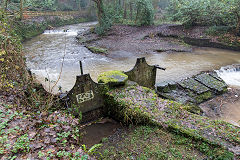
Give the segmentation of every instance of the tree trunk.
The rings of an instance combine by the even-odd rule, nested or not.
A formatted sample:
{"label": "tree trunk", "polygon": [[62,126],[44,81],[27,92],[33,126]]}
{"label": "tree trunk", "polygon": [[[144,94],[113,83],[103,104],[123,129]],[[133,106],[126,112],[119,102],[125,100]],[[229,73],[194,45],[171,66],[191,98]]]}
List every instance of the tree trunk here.
{"label": "tree trunk", "polygon": [[237,36],[239,34],[240,26],[240,15],[238,15],[237,18],[237,23],[235,33]]}
{"label": "tree trunk", "polygon": [[136,25],[138,20],[139,14],[139,8],[137,8],[136,19],[135,18],[135,23]]}
{"label": "tree trunk", "polygon": [[23,16],[23,1],[25,0],[20,0],[20,20],[22,20]]}
{"label": "tree trunk", "polygon": [[8,1],[9,0],[5,0],[5,9],[7,12]]}
{"label": "tree trunk", "polygon": [[133,20],[133,8],[132,5],[133,5],[130,1],[130,19]]}
{"label": "tree trunk", "polygon": [[127,6],[125,0],[124,3],[124,14],[123,18],[126,19],[127,19]]}
{"label": "tree trunk", "polygon": [[92,0],[96,3],[97,7],[97,12],[98,20],[101,27],[103,23],[103,22],[102,18],[103,19],[104,12],[103,5],[103,0]]}

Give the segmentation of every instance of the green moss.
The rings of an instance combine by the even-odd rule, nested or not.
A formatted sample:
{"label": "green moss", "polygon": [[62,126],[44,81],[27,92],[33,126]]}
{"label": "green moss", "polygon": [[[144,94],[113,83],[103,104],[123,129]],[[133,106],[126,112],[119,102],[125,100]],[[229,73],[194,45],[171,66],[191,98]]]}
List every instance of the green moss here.
{"label": "green moss", "polygon": [[195,114],[199,114],[203,113],[202,109],[199,107],[195,105],[189,105],[187,106],[183,106],[183,109],[187,110],[187,111]]}
{"label": "green moss", "polygon": [[[187,112],[186,110],[190,110],[193,112],[201,112],[194,106],[187,106],[177,103],[173,101],[163,100],[157,97],[155,99],[155,94],[151,92],[147,91],[142,86],[138,86],[134,88],[128,88],[114,89],[107,93],[109,97],[105,99],[112,99],[111,103],[107,103],[106,105],[109,109],[109,114],[117,119],[126,123],[148,124],[166,128],[170,131],[189,137],[199,142],[204,142],[209,145],[211,145],[215,148],[223,148],[227,146],[230,146],[236,143],[239,143],[239,129],[236,127],[227,123],[221,123],[223,122],[209,120],[208,118]],[[226,157],[232,157],[232,153],[223,151]],[[201,97],[205,98],[209,97],[211,92],[207,93]]]}
{"label": "green moss", "polygon": [[197,103],[200,103],[206,100],[207,100],[212,97],[212,93],[209,91],[207,92],[206,92],[197,96],[196,99]]}
{"label": "green moss", "polygon": [[93,46],[86,46],[86,48],[88,48],[91,52],[95,53],[99,53],[106,54],[108,53],[108,50],[104,48],[97,47]]}
{"label": "green moss", "polygon": [[98,79],[98,83],[112,84],[115,85],[113,84],[118,85],[124,85],[128,79],[128,76],[121,71],[107,71],[109,72],[105,72],[99,75]]}
{"label": "green moss", "polygon": [[219,81],[208,74],[204,73],[203,74],[197,75],[195,78],[195,79],[203,84],[209,88],[216,90],[218,94],[224,93],[223,92],[223,90],[227,87],[226,83]]}

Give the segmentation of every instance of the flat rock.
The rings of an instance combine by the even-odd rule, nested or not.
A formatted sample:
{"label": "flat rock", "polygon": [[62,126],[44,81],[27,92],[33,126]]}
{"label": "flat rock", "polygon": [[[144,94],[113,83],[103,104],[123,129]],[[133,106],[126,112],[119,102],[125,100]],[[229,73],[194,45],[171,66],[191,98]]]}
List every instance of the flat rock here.
{"label": "flat rock", "polygon": [[191,96],[189,96],[189,93],[185,91],[178,88],[174,90],[169,91],[171,92],[165,93],[161,92],[157,92],[159,96],[160,96],[167,99],[173,100],[179,102],[183,104],[190,103],[196,103],[195,99],[192,97],[196,96],[193,92]]}

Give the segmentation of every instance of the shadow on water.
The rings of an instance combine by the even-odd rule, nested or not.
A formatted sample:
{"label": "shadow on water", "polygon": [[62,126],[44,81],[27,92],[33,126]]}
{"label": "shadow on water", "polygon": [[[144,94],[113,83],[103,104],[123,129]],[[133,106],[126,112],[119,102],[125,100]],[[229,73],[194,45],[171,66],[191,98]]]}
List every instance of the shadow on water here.
{"label": "shadow on water", "polygon": [[95,144],[101,143],[103,139],[104,138],[108,137],[112,135],[119,130],[126,128],[127,127],[122,126],[121,123],[118,122],[111,119],[105,118],[99,122],[91,124],[91,125],[86,126],[80,130],[82,131],[80,132],[84,133],[84,135],[81,143],[86,145],[89,148]]}

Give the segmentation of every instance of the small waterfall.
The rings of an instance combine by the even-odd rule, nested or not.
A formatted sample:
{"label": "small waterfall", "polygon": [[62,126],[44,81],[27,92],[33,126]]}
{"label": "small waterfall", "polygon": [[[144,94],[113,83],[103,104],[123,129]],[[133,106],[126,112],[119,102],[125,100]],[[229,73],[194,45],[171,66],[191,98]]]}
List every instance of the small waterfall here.
{"label": "small waterfall", "polygon": [[236,65],[231,65],[223,67],[221,67],[221,69],[216,71],[219,77],[221,77],[227,84],[231,86],[240,87],[240,64],[234,64]]}
{"label": "small waterfall", "polygon": [[68,36],[77,36],[78,32],[78,31],[71,30],[65,29],[61,29],[63,30],[45,30],[43,34],[64,34]]}

